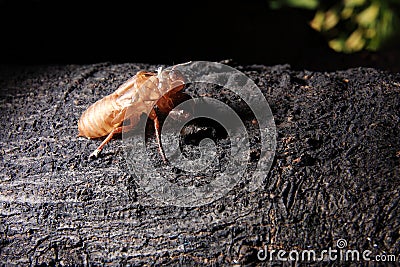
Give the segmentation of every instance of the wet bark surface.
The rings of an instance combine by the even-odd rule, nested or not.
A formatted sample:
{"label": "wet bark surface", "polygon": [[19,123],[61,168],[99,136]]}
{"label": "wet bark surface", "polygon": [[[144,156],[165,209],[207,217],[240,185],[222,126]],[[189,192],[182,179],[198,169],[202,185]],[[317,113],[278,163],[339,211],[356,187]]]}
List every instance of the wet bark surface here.
{"label": "wet bark surface", "polygon": [[[256,257],[260,249],[304,250],[309,249],[321,250],[336,247],[337,240],[346,239],[348,249],[371,250],[373,254],[400,254],[400,219],[399,215],[400,183],[400,75],[367,68],[357,68],[334,72],[293,71],[288,65],[268,66],[234,66],[251,78],[258,85],[271,107],[277,129],[277,148],[270,172],[266,173],[263,185],[254,192],[249,192],[240,184],[222,198],[208,205],[197,207],[161,206],[137,185],[135,176],[129,172],[120,135],[110,142],[97,159],[88,160],[88,156],[100,143],[102,139],[90,140],[77,137],[77,121],[84,110],[91,104],[111,92],[140,69],[155,70],[156,65],[103,63],[92,65],[7,66],[1,66],[1,112],[0,153],[1,160],[0,207],[0,262],[5,265],[105,265],[130,264],[134,266],[147,265],[249,265],[266,263]],[[197,129],[206,131],[207,125],[203,125]]]}

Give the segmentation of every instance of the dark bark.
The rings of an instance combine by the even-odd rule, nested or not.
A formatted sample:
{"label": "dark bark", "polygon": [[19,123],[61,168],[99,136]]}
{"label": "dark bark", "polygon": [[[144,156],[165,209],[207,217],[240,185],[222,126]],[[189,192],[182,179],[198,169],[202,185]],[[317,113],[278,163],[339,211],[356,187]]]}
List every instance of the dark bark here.
{"label": "dark bark", "polygon": [[264,186],[251,194],[239,186],[222,199],[205,206],[189,208],[169,206],[161,207],[138,187],[126,166],[121,138],[112,139],[97,159],[90,161],[86,157],[99,145],[100,141],[77,138],[77,121],[87,106],[109,93],[140,69],[154,70],[156,66],[137,64],[103,64],[93,65],[37,66],[16,67],[6,66],[1,67],[1,174],[0,215],[1,221],[0,262],[5,265],[101,265],[132,264],[205,265],[258,264],[257,253],[261,248],[293,250],[334,248],[338,239],[347,239],[349,249],[372,250],[374,255],[383,253],[400,255],[400,219],[399,215],[400,183],[400,75],[364,68],[326,73],[291,70],[289,66],[236,66],[257,83],[268,101],[273,113],[278,132],[276,154],[270,173],[266,173]]}

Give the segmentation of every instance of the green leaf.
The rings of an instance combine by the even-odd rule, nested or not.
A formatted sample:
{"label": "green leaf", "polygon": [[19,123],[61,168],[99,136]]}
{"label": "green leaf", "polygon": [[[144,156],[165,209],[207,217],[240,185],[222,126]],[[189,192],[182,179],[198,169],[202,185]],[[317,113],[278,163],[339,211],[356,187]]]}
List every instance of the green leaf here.
{"label": "green leaf", "polygon": [[292,7],[297,8],[309,9],[312,10],[317,8],[319,4],[319,0],[274,0],[269,3],[271,9],[278,9],[284,6]]}

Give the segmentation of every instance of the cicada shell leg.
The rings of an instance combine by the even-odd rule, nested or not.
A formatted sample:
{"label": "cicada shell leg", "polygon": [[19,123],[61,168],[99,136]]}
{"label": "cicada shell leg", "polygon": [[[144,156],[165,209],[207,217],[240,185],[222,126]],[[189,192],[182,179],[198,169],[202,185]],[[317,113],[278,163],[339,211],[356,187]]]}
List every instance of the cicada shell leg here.
{"label": "cicada shell leg", "polygon": [[124,126],[121,126],[116,128],[111,132],[109,134],[103,142],[99,145],[97,149],[92,152],[89,156],[89,158],[95,157],[96,159],[98,156],[98,155],[106,144],[111,140],[114,134],[121,133],[123,130]]}
{"label": "cicada shell leg", "polygon": [[106,144],[113,138],[114,134],[122,133],[123,132],[127,132],[133,129],[134,127],[134,125],[132,124],[130,125],[117,127],[111,132],[108,135],[104,140],[98,147],[97,149],[92,152],[89,156],[89,158],[95,157],[96,159],[98,156],[98,155]]}
{"label": "cicada shell leg", "polygon": [[153,108],[149,115],[149,118],[154,121],[155,134],[156,140],[158,147],[159,152],[164,163],[168,163],[168,161],[166,157],[162,146],[161,139],[160,126],[160,122],[158,118],[158,116],[155,110]]}

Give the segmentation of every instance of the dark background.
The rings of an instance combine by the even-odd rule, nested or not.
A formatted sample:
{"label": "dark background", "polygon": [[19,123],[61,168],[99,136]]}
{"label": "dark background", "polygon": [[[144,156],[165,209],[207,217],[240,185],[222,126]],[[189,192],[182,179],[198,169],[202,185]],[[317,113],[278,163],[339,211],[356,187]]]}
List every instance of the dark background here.
{"label": "dark background", "polygon": [[230,59],[241,64],[260,64],[271,65],[288,63],[295,69],[331,70],[362,66],[398,71],[400,63],[399,53],[397,49],[398,43],[394,42],[380,52],[362,52],[349,55],[336,53],[330,49],[322,36],[308,26],[308,22],[314,17],[314,11],[287,8],[270,11],[267,0],[239,1],[187,1],[182,3],[170,1],[120,1],[98,2],[91,1],[3,0],[0,4],[1,41],[2,45],[0,56],[2,64],[87,64],[108,61],[116,63],[134,62],[176,64],[192,60],[204,60],[217,61]]}

